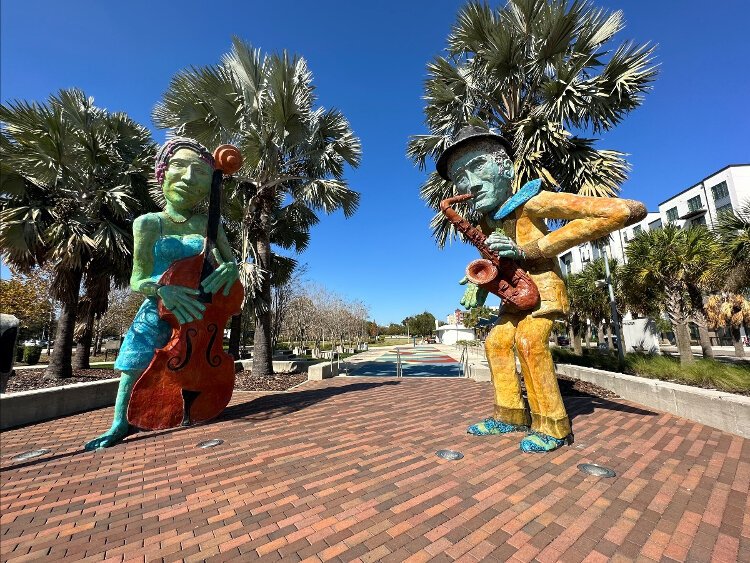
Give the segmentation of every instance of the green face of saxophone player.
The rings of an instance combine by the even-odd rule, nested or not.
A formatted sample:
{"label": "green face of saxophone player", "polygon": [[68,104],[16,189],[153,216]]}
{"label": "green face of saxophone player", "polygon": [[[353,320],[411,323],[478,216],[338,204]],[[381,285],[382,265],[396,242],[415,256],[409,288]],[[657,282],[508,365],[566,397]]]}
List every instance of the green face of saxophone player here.
{"label": "green face of saxophone player", "polygon": [[[512,194],[511,182],[514,176],[513,163],[501,147],[488,147],[486,143],[475,143],[460,148],[448,162],[447,169],[448,175],[461,193],[470,193],[474,196],[472,203],[475,210],[484,216],[484,220],[492,227],[501,227],[491,217]],[[514,242],[501,232],[494,232],[487,237],[486,245],[500,256],[518,260],[523,258],[523,254]],[[483,305],[488,295],[487,291],[471,283],[464,277],[459,283],[463,285],[469,284],[460,303],[467,309]]]}

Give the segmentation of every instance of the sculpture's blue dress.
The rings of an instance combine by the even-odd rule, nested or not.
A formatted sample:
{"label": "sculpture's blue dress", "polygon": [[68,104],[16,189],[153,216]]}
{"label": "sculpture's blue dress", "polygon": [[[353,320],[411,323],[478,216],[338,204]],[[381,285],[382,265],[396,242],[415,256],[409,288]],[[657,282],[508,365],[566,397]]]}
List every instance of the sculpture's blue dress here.
{"label": "sculpture's blue dress", "polygon": [[[139,309],[124,339],[114,367],[118,370],[145,370],[152,360],[155,350],[166,345],[171,335],[171,326],[159,317],[157,305],[157,297],[147,297]],[[199,254],[204,248],[204,237],[196,234],[189,235],[163,235],[154,243],[154,264],[151,278],[154,282],[158,282],[162,275],[175,261]]]}

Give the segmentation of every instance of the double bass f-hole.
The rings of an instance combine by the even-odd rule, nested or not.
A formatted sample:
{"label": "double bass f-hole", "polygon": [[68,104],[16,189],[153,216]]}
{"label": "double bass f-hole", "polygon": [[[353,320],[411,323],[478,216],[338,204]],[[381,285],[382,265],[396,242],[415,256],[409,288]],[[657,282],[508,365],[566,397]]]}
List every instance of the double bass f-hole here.
{"label": "double bass f-hole", "polygon": [[221,357],[217,354],[213,356],[211,355],[213,347],[218,331],[217,325],[212,323],[206,328],[211,335],[209,342],[206,349],[206,360],[208,364],[212,367],[218,367],[221,363]]}
{"label": "double bass f-hole", "polygon": [[167,363],[167,367],[172,371],[178,371],[187,365],[192,355],[192,339],[198,335],[198,331],[194,328],[190,328],[185,332],[186,340],[186,356],[181,360],[176,356],[171,358]]}

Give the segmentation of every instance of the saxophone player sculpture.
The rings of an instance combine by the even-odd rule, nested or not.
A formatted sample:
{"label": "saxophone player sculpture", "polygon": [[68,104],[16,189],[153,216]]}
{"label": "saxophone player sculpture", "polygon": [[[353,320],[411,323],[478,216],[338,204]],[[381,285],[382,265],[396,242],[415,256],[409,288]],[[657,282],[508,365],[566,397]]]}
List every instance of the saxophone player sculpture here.
{"label": "saxophone player sculpture", "polygon": [[[549,338],[554,320],[566,315],[569,304],[556,256],[565,250],[639,221],[646,216],[646,209],[640,202],[615,198],[589,197],[541,190],[541,179],[528,182],[516,194],[511,194],[511,182],[514,176],[511,145],[501,136],[476,127],[468,127],[461,130],[437,161],[437,172],[445,179],[453,182],[462,195],[442,201],[441,210],[480,251],[485,262],[476,261],[470,265],[462,284],[469,284],[461,302],[467,309],[482,305],[489,291],[498,294],[503,301],[497,323],[487,337],[485,346],[494,388],[494,416],[467,428],[474,435],[495,435],[525,431],[519,447],[526,452],[548,452],[572,441],[572,429],[560,393],[549,348]],[[451,204],[469,199],[480,217],[480,229],[475,228],[453,211]],[[517,353],[528,396],[528,404],[524,401],[515,362]],[[566,220],[566,224],[550,233],[546,219]]]}

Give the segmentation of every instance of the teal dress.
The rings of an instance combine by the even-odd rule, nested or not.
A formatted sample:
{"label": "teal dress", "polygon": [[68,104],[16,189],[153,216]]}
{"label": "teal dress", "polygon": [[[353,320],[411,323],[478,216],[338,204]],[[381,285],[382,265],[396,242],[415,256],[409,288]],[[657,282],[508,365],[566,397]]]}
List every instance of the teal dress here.
{"label": "teal dress", "polygon": [[[154,296],[146,298],[136,314],[132,324],[125,336],[114,366],[116,370],[136,370],[141,371],[148,367],[154,355],[155,350],[164,347],[169,340],[172,330],[169,324],[160,318],[158,312],[158,298]],[[154,282],[158,282],[162,275],[175,261],[199,254],[204,248],[204,236],[192,234],[190,235],[163,235],[154,243],[154,265],[151,278]]]}

